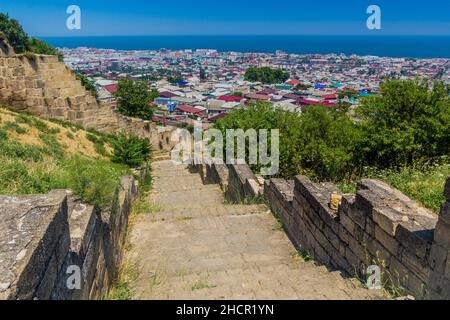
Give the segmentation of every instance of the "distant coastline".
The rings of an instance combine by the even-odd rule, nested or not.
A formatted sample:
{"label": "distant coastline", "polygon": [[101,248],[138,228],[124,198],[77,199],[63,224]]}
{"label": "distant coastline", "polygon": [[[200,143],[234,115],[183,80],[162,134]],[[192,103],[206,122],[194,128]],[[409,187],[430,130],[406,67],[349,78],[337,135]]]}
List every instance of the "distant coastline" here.
{"label": "distant coastline", "polygon": [[322,36],[296,35],[276,36],[272,35],[264,36],[257,35],[245,36],[209,36],[114,36],[92,37],[40,37],[55,47],[66,47],[70,48],[83,47],[90,47],[120,50],[158,50],[162,48],[173,50],[192,49],[215,49],[222,51],[273,53],[277,50],[282,50],[288,53],[297,54],[317,54],[342,53],[346,54],[369,55],[388,57],[435,58],[450,58],[450,36]]}

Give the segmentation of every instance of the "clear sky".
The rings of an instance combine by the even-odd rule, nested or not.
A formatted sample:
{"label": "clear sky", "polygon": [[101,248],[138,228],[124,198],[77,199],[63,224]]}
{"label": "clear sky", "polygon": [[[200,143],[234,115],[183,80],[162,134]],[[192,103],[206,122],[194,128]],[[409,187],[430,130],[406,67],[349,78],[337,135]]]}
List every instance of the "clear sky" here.
{"label": "clear sky", "polygon": [[[210,35],[297,34],[329,35],[338,34],[422,35],[450,35],[450,0],[444,0],[278,0],[146,0],[89,0],[2,0],[0,4],[0,12],[7,13],[21,22],[31,36],[91,36],[114,35]],[[367,7],[372,4],[380,5],[382,15],[382,30],[373,32],[366,29]],[[66,8],[73,3],[81,8],[82,30],[67,30],[66,25],[67,16]]]}

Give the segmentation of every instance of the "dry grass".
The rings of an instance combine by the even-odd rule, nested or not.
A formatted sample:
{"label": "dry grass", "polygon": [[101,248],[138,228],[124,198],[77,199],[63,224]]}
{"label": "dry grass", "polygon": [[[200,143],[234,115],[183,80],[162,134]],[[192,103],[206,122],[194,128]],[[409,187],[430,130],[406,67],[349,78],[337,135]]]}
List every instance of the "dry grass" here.
{"label": "dry grass", "polygon": [[[40,119],[43,122],[51,129],[55,131],[55,137],[65,149],[68,154],[82,154],[91,158],[102,158],[105,157],[97,152],[94,143],[90,141],[86,138],[88,132],[81,130],[74,132],[73,130],[52,122]],[[8,137],[11,139],[24,144],[39,146],[44,146],[45,144],[39,136],[41,132],[36,126],[31,125],[28,123],[22,123],[17,121],[18,114],[2,108],[0,108],[0,128],[6,123],[11,122],[17,123],[22,128],[26,129],[27,133],[20,134],[12,130],[8,130]],[[107,151],[110,152],[112,148],[106,146]],[[24,117],[32,119],[32,116],[22,116]],[[69,137],[73,135],[73,139]]]}

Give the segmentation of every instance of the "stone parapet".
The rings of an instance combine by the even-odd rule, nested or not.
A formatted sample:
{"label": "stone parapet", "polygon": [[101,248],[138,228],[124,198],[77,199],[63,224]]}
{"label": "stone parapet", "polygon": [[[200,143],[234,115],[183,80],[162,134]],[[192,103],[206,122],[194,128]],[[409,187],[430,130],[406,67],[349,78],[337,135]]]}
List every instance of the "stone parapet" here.
{"label": "stone parapet", "polygon": [[[103,211],[84,203],[70,190],[55,190],[46,195],[13,197],[9,196],[0,196],[0,299],[40,299],[68,300],[101,299],[107,294],[117,274],[122,258],[132,200],[137,195],[137,184],[132,176],[124,176],[116,192],[111,208]],[[69,286],[78,268],[79,272],[81,289],[75,289]]]}
{"label": "stone parapet", "polygon": [[[368,277],[368,267],[380,267],[383,283],[403,289],[404,293],[413,294],[418,298],[439,299],[450,299],[450,177],[447,182],[444,193],[447,199],[438,215],[425,208],[390,186],[380,180],[363,180],[358,183],[356,194],[343,194],[337,187],[330,183],[315,183],[304,176],[297,176],[293,182],[282,179],[271,179],[264,182],[263,194],[273,212],[281,221],[290,239],[299,250],[308,251],[317,263],[322,264],[333,270],[341,270],[349,275],[364,278]],[[212,165],[197,166],[197,171],[201,173],[205,182],[227,184],[227,192],[232,201],[241,201],[261,196],[261,180],[256,177],[246,165]],[[217,175],[227,169],[228,173]],[[249,181],[258,181],[254,185]]]}

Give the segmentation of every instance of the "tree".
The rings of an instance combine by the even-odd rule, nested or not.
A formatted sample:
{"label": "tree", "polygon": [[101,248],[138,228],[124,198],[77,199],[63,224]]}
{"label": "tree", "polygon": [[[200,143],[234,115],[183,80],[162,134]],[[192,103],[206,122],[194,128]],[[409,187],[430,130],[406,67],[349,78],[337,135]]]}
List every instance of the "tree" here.
{"label": "tree", "polygon": [[136,81],[125,79],[118,82],[118,89],[115,93],[115,97],[117,98],[119,112],[127,116],[140,118],[146,120],[151,120],[154,112],[150,104],[153,100],[159,96],[158,90],[149,90],[148,82],[144,81]]}
{"label": "tree", "polygon": [[28,45],[28,36],[18,21],[9,17],[8,14],[0,13],[0,30],[6,37],[8,41],[13,48],[16,53],[23,53],[28,50],[27,43]]}
{"label": "tree", "polygon": [[380,88],[380,95],[363,99],[362,104],[357,110],[357,115],[362,121],[360,125],[364,133],[364,138],[358,147],[361,151],[361,155],[367,162],[381,167],[411,165],[417,160],[450,154],[450,103],[448,88],[441,82],[431,82],[423,80],[391,80],[383,83]]}
{"label": "tree", "polygon": [[[322,106],[314,106],[307,109],[302,115],[273,108],[269,102],[258,102],[246,109],[240,109],[232,112],[225,118],[221,119],[215,123],[215,128],[221,130],[225,136],[227,129],[241,129],[245,131],[249,129],[280,129],[280,135],[280,168],[279,177],[290,179],[299,174],[307,174],[314,178],[322,180],[337,180],[344,177],[353,170],[353,161],[355,157],[355,151],[354,147],[359,136],[358,126],[348,118],[345,113],[339,110]],[[261,167],[253,165],[251,169],[258,171]]]}
{"label": "tree", "polygon": [[266,84],[272,84],[283,83],[289,79],[289,73],[285,72],[280,69],[274,69],[267,67],[255,68],[257,67],[251,67],[247,69],[247,70],[244,76],[244,80],[252,82],[260,82]]}

